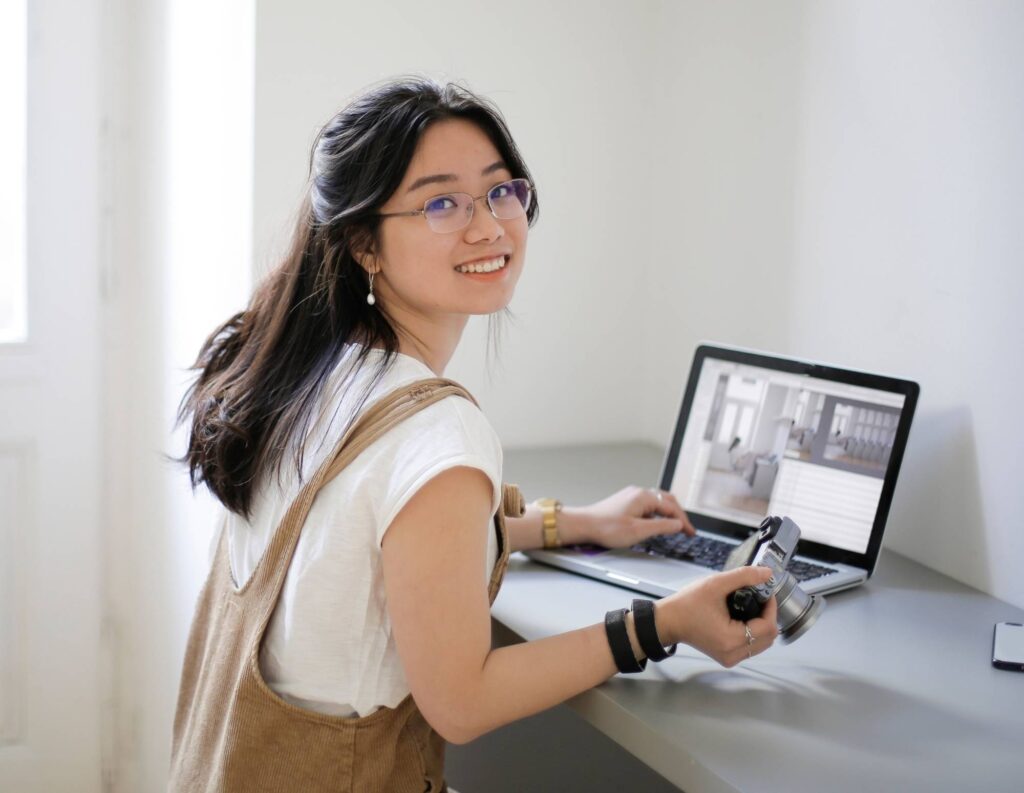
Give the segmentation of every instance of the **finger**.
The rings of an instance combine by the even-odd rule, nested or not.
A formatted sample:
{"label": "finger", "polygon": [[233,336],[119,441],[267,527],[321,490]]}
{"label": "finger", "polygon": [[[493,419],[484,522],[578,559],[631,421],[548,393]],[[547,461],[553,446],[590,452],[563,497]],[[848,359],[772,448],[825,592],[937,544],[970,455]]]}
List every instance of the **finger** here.
{"label": "finger", "polygon": [[763,652],[773,645],[778,633],[778,629],[776,623],[761,618],[747,622],[747,626],[751,633],[754,641],[748,643],[745,649],[750,651],[753,656]]}
{"label": "finger", "polygon": [[655,514],[667,517],[673,517],[667,493],[657,488],[645,488],[643,491],[643,510],[645,515],[651,515]]}
{"label": "finger", "polygon": [[748,659],[760,654],[772,646],[777,630],[773,624],[762,618],[757,618],[746,623],[750,638],[745,633],[741,651]]}
{"label": "finger", "polygon": [[752,639],[747,641],[746,633],[743,634],[743,640],[746,648],[753,650],[756,648],[765,649],[772,643],[773,637],[772,624],[761,618],[757,618],[745,623]]}
{"label": "finger", "polygon": [[682,522],[674,518],[642,518],[635,520],[634,527],[638,534],[644,539],[658,535],[679,533],[683,528]]}
{"label": "finger", "polygon": [[766,603],[761,616],[747,623],[753,633],[754,631],[759,638],[764,640],[765,646],[770,646],[774,641],[778,634],[777,617],[777,604],[774,595]]}
{"label": "finger", "polygon": [[665,507],[660,511],[667,512],[669,516],[679,519],[682,523],[682,531],[692,536],[696,534],[696,530],[685,511],[674,494],[668,491],[662,491]]}
{"label": "finger", "polygon": [[675,496],[669,491],[658,489],[650,489],[648,492],[653,500],[648,502],[650,510],[655,512],[665,517],[670,517],[682,520],[686,517],[682,508]]}
{"label": "finger", "polygon": [[681,512],[683,511],[681,506],[676,496],[672,492],[668,491],[664,491],[664,499],[668,501],[673,505]]}
{"label": "finger", "polygon": [[762,613],[761,618],[768,622],[769,624],[774,625],[777,623],[777,601],[774,595],[766,602],[764,611]]}
{"label": "finger", "polygon": [[746,586],[753,586],[767,582],[771,576],[771,571],[767,568],[760,566],[743,566],[732,570],[716,574],[710,578],[711,584],[724,594],[731,592]]}
{"label": "finger", "polygon": [[[753,621],[749,623],[739,622],[734,626],[733,633],[735,636],[736,647],[745,651],[751,647],[758,637],[751,626]],[[753,640],[748,640],[748,630]]]}
{"label": "finger", "polygon": [[754,644],[748,648],[752,656],[757,656],[766,651],[773,646],[774,638],[771,634],[765,636],[757,635]]}

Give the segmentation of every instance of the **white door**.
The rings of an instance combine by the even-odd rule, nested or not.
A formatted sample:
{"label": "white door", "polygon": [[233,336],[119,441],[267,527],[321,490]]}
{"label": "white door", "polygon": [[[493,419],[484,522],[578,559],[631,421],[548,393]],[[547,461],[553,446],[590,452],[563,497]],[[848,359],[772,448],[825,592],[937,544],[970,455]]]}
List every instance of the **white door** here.
{"label": "white door", "polygon": [[[0,204],[0,266],[9,274],[27,261],[27,338],[20,342],[0,342],[0,790],[22,793],[92,792],[101,790],[100,686],[100,492],[99,223],[99,0],[74,3],[4,1],[0,25],[6,37],[17,22],[16,10],[27,5],[27,138],[25,259],[17,251],[18,213]],[[2,110],[6,134],[3,163],[11,163],[11,105]],[[3,48],[4,76],[10,76],[12,49]],[[17,303],[10,287],[0,305]],[[18,175],[7,169],[0,177],[7,184]]]}

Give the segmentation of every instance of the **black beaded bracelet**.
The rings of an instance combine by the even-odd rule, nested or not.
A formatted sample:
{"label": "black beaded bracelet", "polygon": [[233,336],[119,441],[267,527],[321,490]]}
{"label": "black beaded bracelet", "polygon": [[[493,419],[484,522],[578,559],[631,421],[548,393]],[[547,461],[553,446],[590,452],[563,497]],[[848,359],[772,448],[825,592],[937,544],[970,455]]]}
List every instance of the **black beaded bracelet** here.
{"label": "black beaded bracelet", "polygon": [[658,634],[655,621],[654,605],[651,600],[635,599],[632,602],[632,609],[634,616],[634,625],[639,644],[648,658],[656,662],[658,662],[676,653],[677,644],[672,644],[670,649],[663,646]]}
{"label": "black beaded bracelet", "polygon": [[629,637],[625,619],[629,609],[622,609],[606,612],[605,625],[607,637],[616,666],[621,673],[634,673],[643,671],[648,663],[645,657],[641,662],[636,659]]}

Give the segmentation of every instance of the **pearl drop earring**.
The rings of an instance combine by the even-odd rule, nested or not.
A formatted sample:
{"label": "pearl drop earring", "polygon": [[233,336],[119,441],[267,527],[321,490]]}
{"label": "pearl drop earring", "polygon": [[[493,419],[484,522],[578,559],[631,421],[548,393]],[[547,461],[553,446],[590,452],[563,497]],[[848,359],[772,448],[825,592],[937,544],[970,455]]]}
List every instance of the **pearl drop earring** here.
{"label": "pearl drop earring", "polygon": [[374,273],[371,272],[369,276],[369,287],[370,291],[366,299],[367,304],[371,306],[375,305],[376,301],[375,297],[373,293],[373,281]]}

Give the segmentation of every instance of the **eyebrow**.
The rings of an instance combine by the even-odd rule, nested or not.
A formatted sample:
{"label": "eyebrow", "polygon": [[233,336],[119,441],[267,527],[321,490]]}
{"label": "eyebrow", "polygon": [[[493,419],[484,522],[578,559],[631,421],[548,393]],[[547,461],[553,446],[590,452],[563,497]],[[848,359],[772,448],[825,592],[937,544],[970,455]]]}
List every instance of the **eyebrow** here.
{"label": "eyebrow", "polygon": [[[413,182],[407,191],[408,194],[427,184],[455,181],[458,177],[454,174],[437,174],[422,177]],[[496,161],[484,169],[480,174],[484,176],[502,169],[509,170],[503,161]]]}

